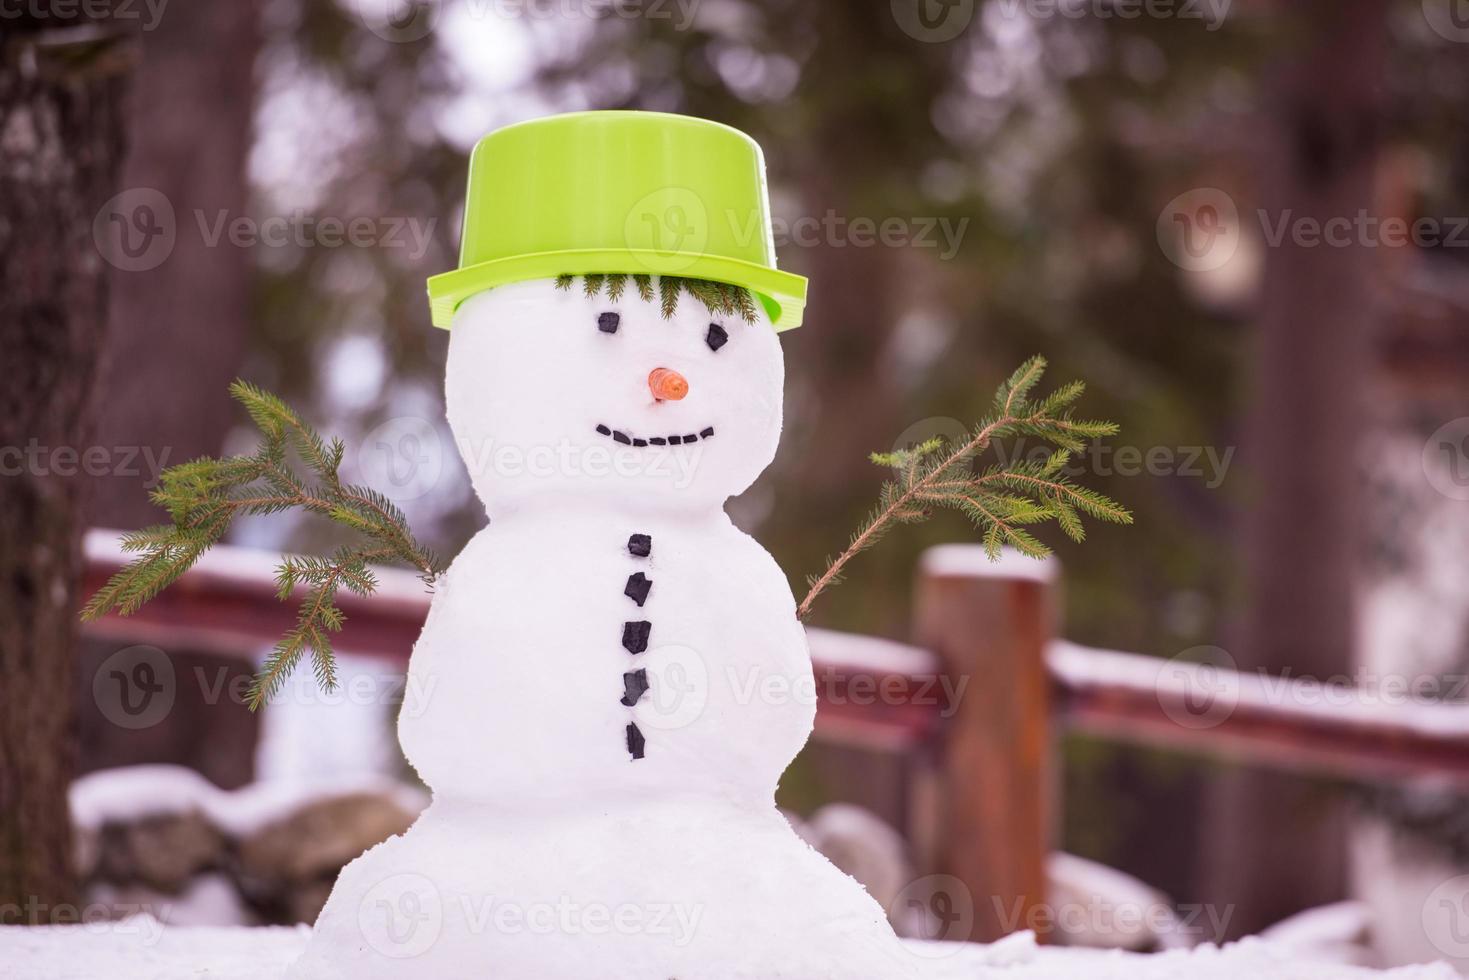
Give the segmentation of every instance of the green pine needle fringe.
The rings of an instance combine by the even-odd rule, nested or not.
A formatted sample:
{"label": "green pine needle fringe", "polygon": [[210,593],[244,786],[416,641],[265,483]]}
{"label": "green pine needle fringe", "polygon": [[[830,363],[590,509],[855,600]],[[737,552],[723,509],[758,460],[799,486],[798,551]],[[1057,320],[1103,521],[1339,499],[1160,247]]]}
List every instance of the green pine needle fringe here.
{"label": "green pine needle fringe", "polygon": [[[687,277],[659,276],[656,287],[656,298],[664,319],[673,317],[680,296],[686,294],[700,302],[711,315],[736,316],[749,323],[757,321],[758,310],[754,296],[748,289],[731,284]],[[589,299],[604,294],[614,302],[620,301],[630,282],[642,301],[655,302],[655,288],[651,275],[611,273],[607,274],[590,274],[583,277],[583,292]],[[561,275],[556,278],[557,289],[569,290],[573,287],[576,276]]]}

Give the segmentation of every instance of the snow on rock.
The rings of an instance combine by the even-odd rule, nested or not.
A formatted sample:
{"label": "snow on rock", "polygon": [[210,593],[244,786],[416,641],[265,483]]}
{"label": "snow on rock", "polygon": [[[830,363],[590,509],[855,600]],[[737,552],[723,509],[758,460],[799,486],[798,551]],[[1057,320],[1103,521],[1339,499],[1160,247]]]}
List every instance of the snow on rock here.
{"label": "snow on rock", "polygon": [[95,771],[74,781],[70,790],[69,802],[73,823],[79,830],[98,830],[106,825],[132,823],[150,818],[198,812],[231,838],[243,838],[284,819],[309,804],[338,797],[372,794],[387,796],[406,811],[415,815],[427,806],[427,793],[388,778],[368,774],[303,781],[287,780],[255,782],[232,792],[221,790],[191,768],[168,765],[140,765]]}
{"label": "snow on rock", "polygon": [[222,791],[191,770],[170,766],[139,766],[100,771],[79,779],[70,790],[77,842],[77,869],[92,907],[112,918],[144,911],[171,925],[251,925],[260,923],[314,920],[342,867],[368,848],[406,830],[427,804],[427,793],[369,773],[328,779],[259,782],[234,791]]}
{"label": "snow on rock", "polygon": [[1370,908],[1363,902],[1344,901],[1303,911],[1279,922],[1264,931],[1260,937],[1276,946],[1304,957],[1358,965],[1372,965],[1376,960],[1371,946],[1372,932],[1372,916]]}
{"label": "snow on rock", "polygon": [[140,765],[97,771],[77,779],[70,788],[69,803],[73,825],[85,829],[99,829],[107,823],[128,823],[152,817],[175,815],[192,811],[209,812],[223,792],[194,770],[174,765]]}
{"label": "snow on rock", "polygon": [[1052,853],[1046,864],[1049,909],[1057,910],[1056,925],[1066,945],[1148,951],[1155,949],[1187,948],[1205,937],[1186,929],[1175,913],[1168,897],[1137,879],[1113,868],[1069,854]]}
{"label": "snow on rock", "polygon": [[1059,561],[1053,557],[1038,559],[1031,558],[1012,548],[1003,548],[998,559],[991,559],[982,546],[967,544],[939,545],[925,552],[920,563],[924,573],[936,576],[976,577],[1003,579],[1018,579],[1040,582],[1053,582],[1059,573]]}
{"label": "snow on rock", "polygon": [[[0,928],[0,980],[244,980],[280,980],[286,967],[303,949],[310,930],[305,927],[235,928],[192,928],[164,925],[144,914],[123,921],[70,926]],[[1020,933],[989,946],[905,941],[908,948],[924,958],[927,980],[1251,980],[1458,980],[1458,975],[1443,963],[1382,972],[1298,959],[1273,944],[1255,938],[1221,948],[1207,946],[1152,955],[1036,947],[1030,933]],[[428,975],[414,971],[411,961],[400,961],[403,980],[428,980]]]}
{"label": "snow on rock", "polygon": [[412,816],[420,812],[428,805],[428,794],[422,790],[382,776],[363,774],[332,778],[315,778],[309,781],[277,780],[255,782],[218,798],[209,813],[217,825],[236,838],[244,838],[284,819],[310,805],[338,798],[381,795]]}

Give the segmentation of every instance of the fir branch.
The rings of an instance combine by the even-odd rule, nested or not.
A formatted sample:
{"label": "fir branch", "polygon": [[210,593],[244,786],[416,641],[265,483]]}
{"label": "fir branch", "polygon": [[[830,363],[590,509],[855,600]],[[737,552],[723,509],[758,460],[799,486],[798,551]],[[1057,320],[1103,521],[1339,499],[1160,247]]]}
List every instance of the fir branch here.
{"label": "fir branch", "polygon": [[[712,315],[736,316],[749,323],[757,321],[758,309],[753,294],[746,288],[725,283],[695,278],[663,275],[658,277],[656,285],[650,275],[613,273],[609,274],[589,274],[583,277],[583,293],[590,299],[604,293],[615,303],[623,297],[629,278],[640,299],[646,302],[658,302],[661,314],[665,319],[673,317],[680,296],[686,294],[694,298]],[[570,290],[576,277],[562,274],[555,279],[557,289]]]}
{"label": "fir branch", "polygon": [[[85,605],[81,618],[91,621],[108,614],[130,615],[185,573],[208,549],[221,540],[236,516],[277,514],[294,508],[325,517],[363,536],[366,544],[339,549],[331,558],[284,556],[277,570],[278,597],[285,602],[299,589],[305,590],[294,627],[276,644],[250,688],[249,705],[256,709],[279,691],[292,670],[309,654],[318,683],[329,690],[336,685],[336,666],[330,635],[341,630],[345,617],[335,600],[342,589],[367,597],[378,587],[371,563],[399,562],[414,568],[428,585],[442,572],[438,559],[413,537],[403,513],[389,498],[371,488],[342,484],[339,472],[346,448],[339,438],[327,442],[277,396],[239,380],[229,389],[263,435],[255,453],[221,459],[201,458],[164,470],[151,498],[168,513],[172,521],[126,534],[122,540],[123,551],[140,555],[121,568]],[[307,475],[296,472],[293,459],[304,465]]]}
{"label": "fir branch", "polygon": [[[818,595],[841,581],[846,565],[858,554],[874,546],[894,525],[924,521],[936,507],[944,507],[963,513],[975,524],[988,555],[995,560],[1006,545],[1037,559],[1051,551],[1026,528],[1052,520],[1074,541],[1085,538],[1081,514],[1110,523],[1130,524],[1133,518],[1125,508],[1102,493],[1074,484],[1063,471],[1073,452],[1082,450],[1089,441],[1114,435],[1118,426],[1109,422],[1072,419],[1071,407],[1084,391],[1082,382],[1069,383],[1037,402],[1029,397],[1045,373],[1046,361],[1038,356],[1021,365],[997,390],[992,415],[977,426],[965,443],[944,454],[945,442],[936,438],[908,448],[871,456],[875,463],[895,470],[895,478],[882,484],[877,507],[859,527],[845,551],[829,561],[823,574],[810,578],[808,591],[797,609],[798,618],[805,619]],[[1058,447],[1045,461],[1025,461],[992,466],[976,477],[970,465],[1000,438],[1033,435]]]}

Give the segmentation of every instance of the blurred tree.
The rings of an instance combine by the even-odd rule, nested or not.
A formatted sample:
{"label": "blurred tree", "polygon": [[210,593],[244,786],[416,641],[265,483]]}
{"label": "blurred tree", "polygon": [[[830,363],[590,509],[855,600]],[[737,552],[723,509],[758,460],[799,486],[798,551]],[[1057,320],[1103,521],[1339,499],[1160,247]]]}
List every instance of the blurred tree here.
{"label": "blurred tree", "polygon": [[[228,3],[188,3],[165,6],[138,36],[140,58],[128,104],[129,149],[119,185],[135,208],[148,202],[172,215],[166,246],[115,271],[99,389],[108,409],[99,418],[97,441],[136,463],[94,475],[87,513],[90,525],[128,530],[159,522],[163,514],[148,498],[160,468],[219,452],[235,417],[227,386],[240,372],[254,318],[255,254],[232,245],[228,236],[208,237],[220,224],[255,217],[246,175],[253,137],[261,0],[234,0]],[[145,762],[190,765],[222,787],[238,786],[252,778],[258,718],[234,702],[212,703],[187,684],[162,722],[133,730],[118,727],[98,707],[87,682],[117,648],[101,640],[84,642],[78,665],[83,691],[77,723],[80,771]],[[170,644],[167,653],[179,676],[248,673],[248,664]]]}
{"label": "blurred tree", "polygon": [[[1360,451],[1366,426],[1371,331],[1382,268],[1379,251],[1363,240],[1344,247],[1325,247],[1288,236],[1269,250],[1265,271],[1245,452],[1251,486],[1242,520],[1246,586],[1238,642],[1230,645],[1240,669],[1330,681],[1351,675],[1358,632],[1354,596],[1362,571]],[[1280,61],[1266,76],[1258,150],[1262,208],[1272,219],[1328,222],[1375,212],[1374,185],[1383,132],[1383,77],[1387,4],[1382,0],[1307,0],[1284,10],[1276,26],[1285,41]],[[1209,820],[1213,899],[1237,907],[1231,929],[1250,935],[1296,912],[1346,897],[1345,808],[1320,788],[1277,774],[1238,773],[1218,782]]]}
{"label": "blurred tree", "polygon": [[95,426],[93,393],[107,304],[106,267],[94,236],[94,221],[113,191],[124,148],[123,95],[132,60],[130,40],[106,21],[107,8],[91,4],[96,22],[72,9],[36,7],[7,11],[5,35],[0,41],[0,255],[0,360],[7,368],[6,384],[0,386],[0,441],[6,464],[0,494],[0,677],[0,922],[75,921],[67,792],[72,773],[73,676],[84,482],[74,476]]}
{"label": "blurred tree", "polygon": [[[252,257],[223,238],[211,245],[200,228],[214,226],[223,214],[229,222],[250,216],[246,171],[252,140],[259,6],[258,0],[235,0],[229,3],[192,3],[169,6],[140,37],[141,56],[129,104],[130,147],[120,186],[159,191],[174,209],[173,244],[159,265],[121,271],[113,280],[110,333],[104,349],[102,391],[109,407],[100,420],[98,437],[103,445],[147,448],[138,458],[177,463],[219,451],[233,415],[226,387],[239,373],[251,321]],[[100,475],[91,500],[90,519],[97,526],[131,529],[156,522],[159,511],[148,501],[149,482],[158,475],[140,466],[137,472]]]}

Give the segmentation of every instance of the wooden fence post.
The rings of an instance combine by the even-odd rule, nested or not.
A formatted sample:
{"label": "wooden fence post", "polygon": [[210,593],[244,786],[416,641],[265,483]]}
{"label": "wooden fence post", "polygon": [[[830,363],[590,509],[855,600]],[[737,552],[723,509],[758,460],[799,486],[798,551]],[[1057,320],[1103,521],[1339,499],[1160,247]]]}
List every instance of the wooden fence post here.
{"label": "wooden fence post", "polygon": [[938,938],[992,941],[1018,929],[1032,928],[1045,939],[1045,862],[1052,843],[1052,815],[1056,778],[1051,732],[1050,686],[1044,655],[1052,634],[1054,561],[1038,562],[1008,553],[998,562],[990,562],[979,546],[950,545],[929,549],[920,562],[915,601],[915,642],[939,655],[952,698],[934,753],[928,784],[915,793],[916,808],[912,825],[920,865],[928,875],[951,875],[962,883],[960,894],[946,897],[952,917],[963,914],[965,900],[973,911],[971,935],[954,934],[952,925]]}

